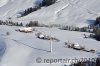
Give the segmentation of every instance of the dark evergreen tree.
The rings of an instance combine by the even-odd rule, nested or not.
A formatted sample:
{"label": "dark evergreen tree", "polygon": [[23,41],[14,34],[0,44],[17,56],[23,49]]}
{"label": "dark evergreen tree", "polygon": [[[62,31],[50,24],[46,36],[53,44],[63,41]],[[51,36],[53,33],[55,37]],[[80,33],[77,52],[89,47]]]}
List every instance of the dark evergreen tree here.
{"label": "dark evergreen tree", "polygon": [[100,29],[98,28],[94,28],[94,31],[93,32],[95,33],[95,37],[93,38],[96,38],[99,42],[100,40]]}
{"label": "dark evergreen tree", "polygon": [[2,21],[0,19],[0,25],[2,25]]}
{"label": "dark evergreen tree", "polygon": [[24,12],[24,15],[23,16],[28,14],[26,9]]}
{"label": "dark evergreen tree", "polygon": [[48,6],[53,4],[58,0],[43,0],[42,2],[42,6]]}
{"label": "dark evergreen tree", "polygon": [[23,26],[23,25],[22,21],[19,25],[19,26]]}
{"label": "dark evergreen tree", "polygon": [[31,21],[27,24],[25,25],[28,27],[30,27],[39,26],[38,21]]}
{"label": "dark evergreen tree", "polygon": [[30,12],[28,13],[31,13],[33,9],[32,8],[32,7],[29,8]]}
{"label": "dark evergreen tree", "polygon": [[16,26],[19,26],[18,22],[17,21]]}
{"label": "dark evergreen tree", "polygon": [[100,58],[97,58],[96,62],[96,66],[100,66]]}
{"label": "dark evergreen tree", "polygon": [[99,24],[100,26],[100,16],[96,18],[96,20],[95,25]]}
{"label": "dark evergreen tree", "polygon": [[46,6],[46,1],[44,0],[42,2],[42,6]]}

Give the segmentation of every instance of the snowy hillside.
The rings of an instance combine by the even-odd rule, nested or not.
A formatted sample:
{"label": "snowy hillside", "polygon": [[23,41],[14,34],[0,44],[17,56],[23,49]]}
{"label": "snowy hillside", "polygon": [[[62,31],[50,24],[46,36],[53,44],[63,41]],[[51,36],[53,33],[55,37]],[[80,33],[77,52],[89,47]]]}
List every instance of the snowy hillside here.
{"label": "snowy hillside", "polygon": [[50,24],[54,23],[52,24],[56,23],[54,24],[65,24],[70,25],[85,26],[88,24],[92,24],[96,17],[99,16],[100,12],[100,8],[98,7],[100,3],[100,1],[98,0],[83,0],[85,1],[81,0],[59,0],[54,4],[48,7],[44,8],[41,9],[26,16],[21,18],[16,18],[18,12],[23,11],[25,9],[34,5],[35,0],[16,0],[18,1],[14,0],[0,0],[0,18],[5,19],[9,18],[7,17],[12,17],[12,20],[16,21],[20,21],[27,22],[32,20],[34,20],[32,21],[37,20],[42,23]]}
{"label": "snowy hillside", "polygon": [[[24,18],[29,19],[36,19],[37,18],[38,19],[39,17],[40,21],[46,22],[44,21],[49,22],[47,21],[52,22],[60,24],[60,23],[63,24],[73,24],[82,23],[94,20],[96,17],[94,16],[98,16],[100,11],[100,8],[98,6],[100,3],[100,1],[98,0],[94,1],[96,0],[85,0],[87,1],[79,0],[62,0],[53,5],[45,9],[43,9],[39,11],[29,15],[23,18],[26,19]],[[93,4],[95,5],[92,5]]]}
{"label": "snowy hillside", "polygon": [[2,20],[9,18],[10,17],[14,18],[12,17],[16,17],[18,12],[22,11],[27,8],[30,7],[34,6],[34,4],[35,0],[0,0],[0,18],[4,19]]}
{"label": "snowy hillside", "polygon": [[84,25],[90,22],[90,24],[92,20],[95,20],[96,16],[99,16],[100,10],[100,8],[98,7],[100,3],[100,1],[98,0],[83,0],[85,1],[81,0],[61,0],[59,1],[55,4],[46,8],[40,10],[29,15],[25,17],[21,18],[21,20],[39,20],[41,22],[48,23],[53,22],[51,23],[63,24],[74,25],[79,24],[78,26]]}

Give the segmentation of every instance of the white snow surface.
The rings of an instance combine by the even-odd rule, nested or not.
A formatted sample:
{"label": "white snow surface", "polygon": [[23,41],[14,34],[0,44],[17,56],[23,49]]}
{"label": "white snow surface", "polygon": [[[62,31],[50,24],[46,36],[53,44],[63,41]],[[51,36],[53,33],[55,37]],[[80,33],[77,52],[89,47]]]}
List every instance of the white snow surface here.
{"label": "white snow surface", "polygon": [[9,0],[0,0],[0,7],[4,6],[8,1]]}
{"label": "white snow surface", "polygon": [[[36,0],[0,0],[0,6],[1,4],[0,11],[0,18],[3,20],[7,20],[8,17],[12,17],[12,20],[15,21],[24,22],[22,23],[28,22],[32,20],[34,21],[35,20],[39,21],[41,23],[50,24],[54,23],[52,24],[57,24],[72,25],[80,27],[83,27],[93,23],[96,17],[100,15],[100,7],[99,9],[100,0],[59,0],[54,4],[50,6],[39,9],[39,10],[32,13],[24,17],[20,18],[16,18],[17,14],[18,15],[17,13],[26,9],[30,7],[36,5],[34,4]],[[41,1],[43,0],[39,0]]]}
{"label": "white snow surface", "polygon": [[[73,59],[78,58],[76,59],[85,58],[94,58],[98,56],[94,53],[92,53],[81,51],[75,50],[68,48],[63,47],[65,46],[64,42],[68,41],[77,43],[81,45],[85,45],[86,48],[91,49],[95,49],[96,51],[100,50],[100,42],[93,39],[88,38],[86,39],[85,39],[83,34],[85,33],[83,32],[79,32],[69,31],[65,31],[55,28],[49,29],[51,28],[39,27],[34,27],[36,30],[41,32],[47,34],[45,35],[50,35],[51,32],[51,36],[55,37],[61,40],[59,41],[61,42],[57,42],[53,41],[52,44],[53,42],[53,51],[52,53],[48,52],[50,51],[50,41],[48,40],[44,40],[37,38],[36,38],[35,34],[38,32],[34,31],[32,32],[34,33],[28,33],[18,32],[14,30],[19,28],[21,27],[5,26],[0,26],[0,49],[2,49],[2,51],[0,51],[0,54],[1,58],[0,56],[1,61],[0,62],[0,66],[43,66],[41,65],[46,66],[61,66],[65,64],[63,63],[52,63],[54,64],[46,63],[38,63],[36,62],[36,58],[41,57],[43,61],[43,59],[59,59],[64,58],[64,59],[68,58],[69,59]],[[6,32],[10,32],[10,35],[6,35]],[[88,34],[87,32],[86,34]]]}
{"label": "white snow surface", "polygon": [[[76,59],[85,58],[94,58],[98,56],[94,53],[91,53],[82,51],[74,50],[69,48],[65,48],[65,46],[64,42],[68,41],[77,43],[84,46],[88,49],[95,49],[96,51],[100,50],[100,42],[90,38],[85,39],[84,36],[84,32],[67,31],[61,30],[57,28],[52,28],[52,29],[44,27],[33,27],[37,30],[45,34],[50,35],[50,34],[54,37],[58,38],[60,41],[61,42],[57,42],[53,41],[53,51],[52,53],[48,52],[50,51],[50,41],[48,40],[44,40],[36,38],[35,34],[38,32],[34,31],[32,32],[34,33],[24,33],[16,31],[15,30],[22,27],[6,26],[1,26],[0,24],[0,66],[62,66],[65,64],[63,63],[57,63],[52,64],[46,63],[36,63],[36,58],[41,57],[43,61],[43,59],[58,58],[56,59],[65,58],[71,59],[78,58]],[[97,16],[99,16],[100,12],[100,6],[99,8],[100,3],[100,0],[59,0],[54,4],[52,5],[47,7],[43,7],[37,11],[33,12],[26,16],[20,18],[16,18],[18,12],[20,12],[26,9],[35,5],[36,4],[34,4],[36,0],[0,0],[0,20],[10,20],[7,18],[11,17],[10,21],[21,22],[26,23],[32,20],[34,21],[35,20],[39,21],[40,23],[49,24],[54,24],[71,25],[81,27],[89,25],[87,24],[92,24]],[[10,32],[10,35],[6,35],[7,32]],[[89,33],[85,33],[85,34],[89,35]]]}
{"label": "white snow surface", "polygon": [[30,7],[33,7],[34,5],[35,0],[0,0],[0,18],[3,20],[5,20],[9,18],[10,17],[16,17],[18,12],[22,11]]}

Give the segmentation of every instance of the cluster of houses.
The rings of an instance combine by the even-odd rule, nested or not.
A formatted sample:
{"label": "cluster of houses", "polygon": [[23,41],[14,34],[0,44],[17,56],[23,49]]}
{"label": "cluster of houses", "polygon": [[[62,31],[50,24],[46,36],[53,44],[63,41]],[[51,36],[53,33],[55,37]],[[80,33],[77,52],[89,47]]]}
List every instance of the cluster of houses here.
{"label": "cluster of houses", "polygon": [[22,27],[24,28],[20,28],[16,30],[16,31],[28,33],[33,32],[33,30],[36,30],[31,27]]}
{"label": "cluster of houses", "polygon": [[[38,31],[39,32],[35,34],[36,37],[40,39],[47,40],[51,40],[59,42],[60,40],[54,37],[52,37],[48,35],[42,33]],[[31,27],[22,27],[24,28],[20,28],[15,31],[17,31],[26,33],[30,33],[34,31],[35,31],[37,30]]]}
{"label": "cluster of houses", "polygon": [[[82,50],[83,51],[95,53],[95,50],[93,49],[84,48],[86,47],[78,44],[78,43],[71,42],[67,41],[69,42],[65,42],[65,45],[66,47],[78,50]],[[49,35],[44,34],[40,32],[39,32],[35,34],[36,37],[40,39],[46,40],[50,40],[59,42],[60,40],[54,37],[49,36]],[[22,27],[24,28],[20,28],[16,30],[16,31],[28,33],[35,31],[36,30],[31,27]],[[88,37],[86,35],[83,36]]]}
{"label": "cluster of houses", "polygon": [[63,26],[58,29],[64,30],[75,31],[86,32],[93,33],[93,31],[95,27],[94,26],[82,27],[83,28],[72,26]]}
{"label": "cluster of houses", "polygon": [[36,33],[38,34],[35,34],[37,38],[45,40],[51,40],[59,42],[60,40],[54,37],[49,36],[44,34],[40,32]]}
{"label": "cluster of houses", "polygon": [[95,49],[91,49],[85,48],[85,46],[80,45],[77,43],[71,42],[67,41],[69,42],[65,42],[65,47],[70,48],[77,50],[81,50],[86,52],[90,52],[95,53]]}
{"label": "cluster of houses", "polygon": [[[71,42],[67,41],[69,42],[65,42],[65,45],[66,47],[78,50],[82,50],[83,51],[95,53],[95,50],[93,49],[84,48],[86,47],[78,44],[78,43]],[[60,40],[54,37],[52,37],[48,35],[41,33],[43,32],[39,32],[35,34],[36,37],[40,39],[46,40],[50,40],[59,42]],[[16,30],[16,31],[28,33],[35,31],[36,30],[31,27],[22,27],[24,28],[20,28]],[[86,35],[83,36],[88,37]]]}

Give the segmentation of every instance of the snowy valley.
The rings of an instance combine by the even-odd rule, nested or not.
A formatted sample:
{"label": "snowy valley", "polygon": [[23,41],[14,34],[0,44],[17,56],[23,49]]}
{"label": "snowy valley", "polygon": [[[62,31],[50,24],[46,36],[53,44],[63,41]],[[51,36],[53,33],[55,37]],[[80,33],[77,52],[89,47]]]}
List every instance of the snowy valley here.
{"label": "snowy valley", "polygon": [[[79,60],[83,58],[84,59],[87,61],[94,61],[94,58],[96,62],[96,59],[99,55],[100,57],[100,41],[97,41],[95,38],[91,38],[91,36],[93,37],[95,33],[97,36],[99,32],[100,35],[100,32],[96,30],[98,28],[99,30],[100,26],[100,22],[99,25],[98,23],[99,27],[94,25],[97,19],[96,20],[97,16],[99,21],[100,11],[100,7],[99,9],[100,1],[98,0],[58,0],[54,3],[52,5],[46,6],[41,5],[41,4],[43,0],[0,0],[0,66],[69,66],[73,63],[77,63],[75,61],[75,59]],[[28,13],[27,14],[29,8],[31,11]],[[90,66],[96,66],[92,64],[91,64]],[[38,7],[37,4],[40,6],[42,7]],[[74,62],[73,60],[74,58]]]}

